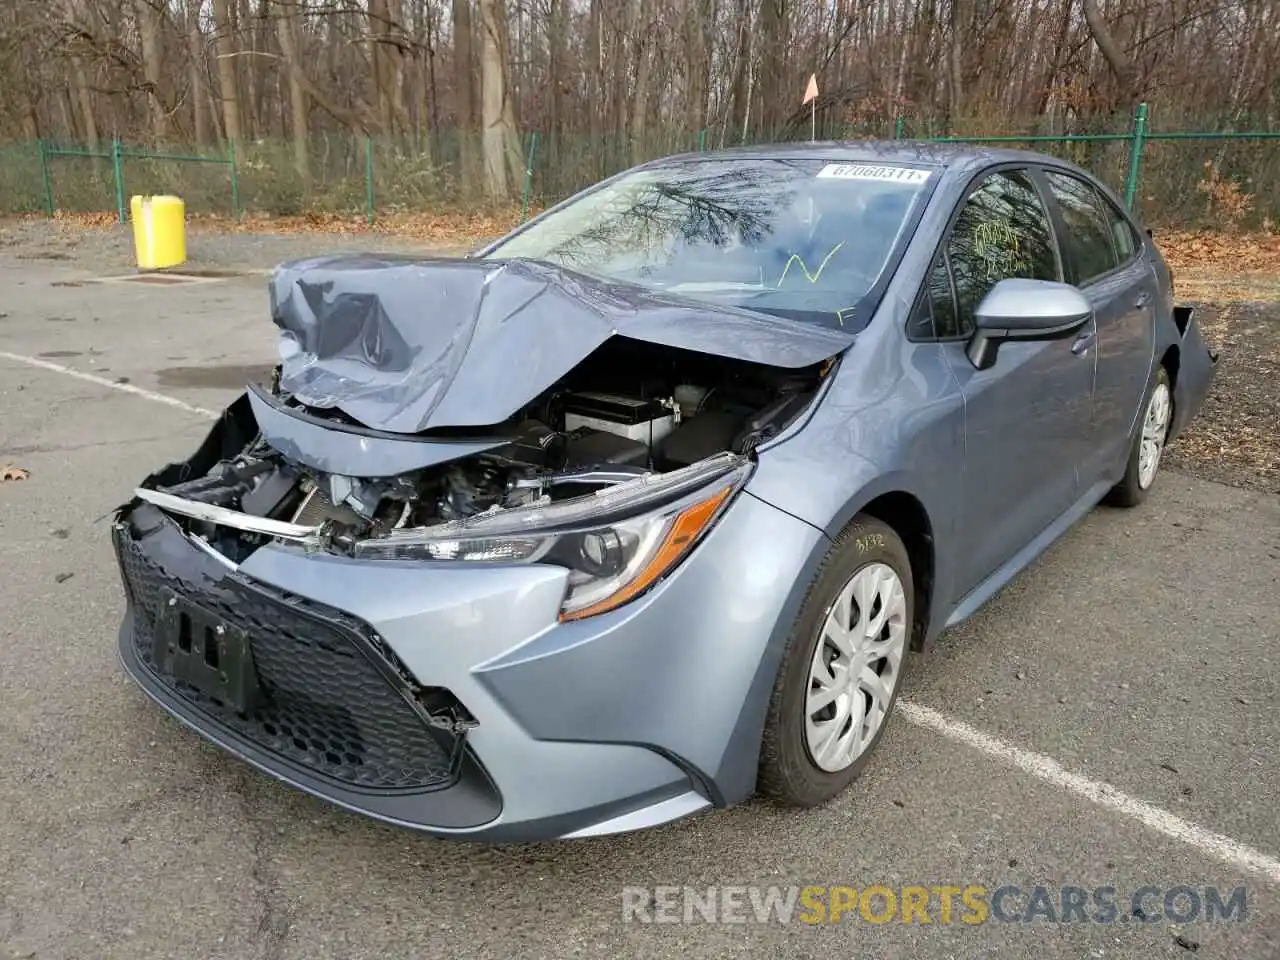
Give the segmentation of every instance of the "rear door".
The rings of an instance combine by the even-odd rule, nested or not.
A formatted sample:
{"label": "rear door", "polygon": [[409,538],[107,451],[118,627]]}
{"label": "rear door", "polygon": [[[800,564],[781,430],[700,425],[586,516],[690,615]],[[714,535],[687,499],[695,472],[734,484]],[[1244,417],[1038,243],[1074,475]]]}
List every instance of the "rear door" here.
{"label": "rear door", "polygon": [[1026,168],[1006,168],[985,174],[972,187],[958,211],[929,278],[929,291],[934,327],[964,395],[966,452],[960,489],[964,507],[960,533],[962,558],[956,601],[1009,560],[1071,506],[1077,498],[1076,465],[1089,437],[1094,375],[1090,323],[1079,339],[1003,343],[994,366],[977,371],[964,351],[980,301],[997,281],[1014,277],[1061,281],[1062,265],[1047,208],[1034,179]]}
{"label": "rear door", "polygon": [[1067,280],[1080,288],[1094,306],[1097,335],[1095,385],[1091,437],[1080,463],[1082,486],[1087,487],[1106,479],[1123,461],[1135,419],[1146,389],[1153,352],[1154,313],[1157,290],[1154,271],[1140,254],[1142,248],[1128,219],[1093,184],[1067,171],[1049,168],[1041,171],[1056,212]]}

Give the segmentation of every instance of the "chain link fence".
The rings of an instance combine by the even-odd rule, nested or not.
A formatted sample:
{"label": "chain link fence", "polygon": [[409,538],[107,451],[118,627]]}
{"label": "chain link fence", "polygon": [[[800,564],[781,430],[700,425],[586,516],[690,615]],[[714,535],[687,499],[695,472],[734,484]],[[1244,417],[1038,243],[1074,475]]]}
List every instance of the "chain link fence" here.
{"label": "chain link fence", "polygon": [[[113,212],[124,222],[131,194],[172,194],[182,197],[191,213],[223,216],[325,214],[364,216],[371,224],[382,216],[485,206],[480,136],[449,130],[391,138],[327,134],[310,137],[301,153],[292,139],[253,139],[219,149],[172,145],[152,149],[115,140],[94,147],[46,140],[0,145],[0,213]],[[1211,121],[1183,114],[1154,119],[1144,103],[1131,116],[990,122],[978,117],[948,124],[926,116],[879,117],[856,123],[817,123],[818,139],[908,139],[980,143],[1036,150],[1062,157],[1089,169],[1118,190],[1148,223],[1169,227],[1271,227],[1280,217],[1280,132],[1271,120],[1242,115]],[[675,153],[706,152],[730,146],[810,139],[807,121],[774,130],[709,128],[701,130],[651,129],[638,136],[627,133],[567,134],[523,133],[523,165],[507,171],[510,197],[521,202],[524,216],[634,164]]]}

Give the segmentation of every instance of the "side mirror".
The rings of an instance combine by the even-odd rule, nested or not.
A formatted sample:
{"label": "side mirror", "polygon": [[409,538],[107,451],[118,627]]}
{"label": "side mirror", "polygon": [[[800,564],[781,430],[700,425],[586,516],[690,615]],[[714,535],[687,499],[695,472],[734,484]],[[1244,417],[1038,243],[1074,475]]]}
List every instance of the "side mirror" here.
{"label": "side mirror", "polygon": [[1092,317],[1093,309],[1087,298],[1073,285],[1050,281],[1010,278],[998,282],[983,299],[975,312],[975,330],[967,348],[967,354],[977,370],[986,369],[994,364],[1000,343],[1011,340],[1050,340],[1064,338],[1076,332]]}

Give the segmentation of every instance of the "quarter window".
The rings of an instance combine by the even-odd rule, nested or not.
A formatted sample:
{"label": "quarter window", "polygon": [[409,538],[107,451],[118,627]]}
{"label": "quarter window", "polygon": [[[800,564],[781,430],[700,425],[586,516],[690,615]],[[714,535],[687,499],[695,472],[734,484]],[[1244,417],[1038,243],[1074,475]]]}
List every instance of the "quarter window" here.
{"label": "quarter window", "polygon": [[982,299],[998,281],[1010,278],[1060,280],[1061,274],[1047,214],[1032,181],[1024,170],[1010,170],[991,174],[969,195],[954,223],[944,253],[931,272],[928,284],[936,337],[964,336],[973,330],[975,312]]}
{"label": "quarter window", "polygon": [[1125,263],[1134,256],[1138,248],[1140,240],[1134,228],[1126,216],[1109,201],[1103,198],[1105,210],[1120,263]]}
{"label": "quarter window", "polygon": [[1054,171],[1046,171],[1046,179],[1061,212],[1066,231],[1064,245],[1073,269],[1076,284],[1084,284],[1114,269],[1119,262],[1114,245],[1112,226],[1107,209],[1093,186],[1077,177]]}

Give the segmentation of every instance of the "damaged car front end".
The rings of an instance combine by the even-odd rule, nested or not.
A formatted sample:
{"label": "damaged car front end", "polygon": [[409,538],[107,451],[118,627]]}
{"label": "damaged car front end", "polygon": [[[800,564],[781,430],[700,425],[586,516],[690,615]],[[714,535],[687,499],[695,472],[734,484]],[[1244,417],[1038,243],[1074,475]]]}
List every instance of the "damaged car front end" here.
{"label": "damaged car front end", "polygon": [[[688,679],[706,670],[715,650],[681,643],[685,600],[655,598],[727,590],[736,577],[758,577],[760,560],[746,545],[750,536],[773,529],[779,554],[809,555],[819,534],[813,528],[743,494],[755,446],[797,422],[822,389],[847,338],[819,330],[778,333],[746,312],[665,301],[537,263],[335,259],[284,265],[271,282],[282,359],[270,384],[254,384],[225,410],[195,455],[149,476],[117,515],[113,535],[129,606],[121,634],[121,659],[133,679],[170,713],[239,756],[291,784],[362,813],[443,834],[525,838],[603,833],[663,822],[724,799],[725,729],[735,725],[742,697],[708,709],[711,731],[669,722],[698,692]],[[712,322],[738,329],[738,344],[718,356],[696,350]],[[773,573],[758,604],[782,606],[792,585]],[[415,318],[450,311],[454,322],[434,325],[429,339]],[[513,365],[523,331],[539,332],[541,343]],[[743,697],[753,677],[737,669]]]}

